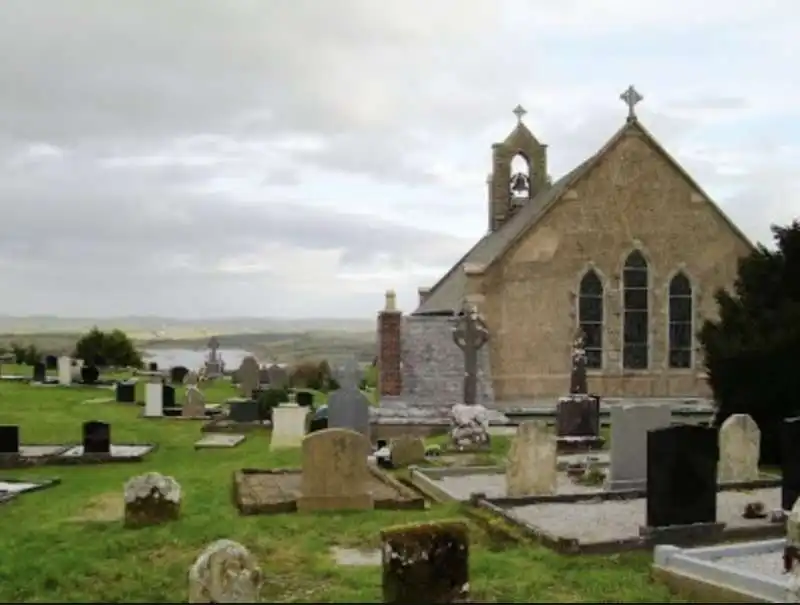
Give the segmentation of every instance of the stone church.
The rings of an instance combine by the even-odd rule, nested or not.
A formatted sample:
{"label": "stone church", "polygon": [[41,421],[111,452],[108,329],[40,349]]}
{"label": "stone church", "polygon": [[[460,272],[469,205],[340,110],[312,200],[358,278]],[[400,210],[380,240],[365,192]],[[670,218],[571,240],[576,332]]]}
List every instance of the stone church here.
{"label": "stone church", "polygon": [[516,107],[517,125],[503,142],[492,145],[492,169],[488,179],[488,232],[435,284],[419,290],[419,306],[407,316],[395,308],[394,293],[387,293],[386,307],[378,316],[380,394],[384,400],[398,399],[413,405],[449,405],[461,399],[464,359],[452,339],[452,323],[466,303],[477,306],[489,329],[489,343],[480,350],[480,397],[485,404],[497,407],[551,403],[569,390],[570,348],[577,331],[584,333],[590,392],[613,398],[703,398],[709,394],[696,333],[704,318],[716,314],[715,291],[734,283],[738,259],[753,250],[747,238],[636,117],[635,106],[643,98],[631,86],[620,98],[628,105],[627,119],[596,153],[554,182],[548,176],[548,149],[523,122],[524,109]]}

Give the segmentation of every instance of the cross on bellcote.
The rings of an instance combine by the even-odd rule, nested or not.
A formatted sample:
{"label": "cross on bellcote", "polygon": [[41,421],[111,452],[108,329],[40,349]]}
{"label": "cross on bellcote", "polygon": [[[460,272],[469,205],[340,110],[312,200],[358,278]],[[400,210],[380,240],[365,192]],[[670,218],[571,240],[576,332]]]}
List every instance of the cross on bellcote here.
{"label": "cross on bellcote", "polygon": [[636,119],[635,106],[645,98],[631,85],[620,95],[620,99],[628,106],[628,113],[627,120],[631,121]]}
{"label": "cross on bellcote", "polygon": [[521,105],[517,105],[514,109],[513,112],[516,117],[517,117],[518,123],[521,123],[523,118],[527,113],[527,112]]}

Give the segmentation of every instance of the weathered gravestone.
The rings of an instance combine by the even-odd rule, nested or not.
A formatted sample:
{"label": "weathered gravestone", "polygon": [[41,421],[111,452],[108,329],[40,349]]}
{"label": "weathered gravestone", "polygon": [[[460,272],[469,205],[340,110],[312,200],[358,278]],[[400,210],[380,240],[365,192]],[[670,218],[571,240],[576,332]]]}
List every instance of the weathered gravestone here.
{"label": "weathered gravestone", "polygon": [[185,399],[181,411],[183,417],[205,417],[205,399],[203,394],[197,386],[188,386],[185,393]]}
{"label": "weathered gravestone", "polygon": [[518,428],[508,453],[506,467],[507,496],[511,497],[549,495],[555,494],[557,490],[557,440],[545,423],[523,422]]}
{"label": "weathered gravestone", "polygon": [[40,362],[33,363],[32,372],[32,381],[42,383],[46,381],[46,367],[44,363]]}
{"label": "weathered gravestone", "polygon": [[189,570],[189,603],[213,604],[218,603],[258,603],[263,576],[254,557],[243,545],[224,538],[213,543],[203,551]]}
{"label": "weathered gravestone", "polygon": [[273,426],[271,435],[270,448],[275,449],[285,447],[298,447],[302,444],[306,431],[306,420],[308,413],[308,409],[294,404],[282,404],[272,409],[272,422]]}
{"label": "weathered gravestone", "polygon": [[57,359],[56,365],[57,369],[58,381],[60,385],[67,386],[72,383],[72,361],[70,357],[66,356],[62,356]]}
{"label": "weathered gravestone", "polygon": [[717,508],[717,464],[719,452],[716,430],[710,427],[691,425],[678,425],[649,431],[647,438],[647,527],[663,527],[716,522]]}
{"label": "weathered gravestone", "polygon": [[360,433],[369,439],[370,431],[370,400],[357,388],[361,378],[361,372],[355,359],[349,361],[345,368],[340,373],[340,388],[329,395],[328,400],[328,427],[349,429]]}
{"label": "weathered gravestone", "polygon": [[282,367],[276,364],[272,364],[267,370],[270,388],[277,389],[282,389],[286,387],[288,383],[288,372]]}
{"label": "weathered gravestone", "polygon": [[760,444],[761,436],[759,428],[753,419],[748,414],[734,414],[727,418],[720,427],[719,434],[719,482],[741,482],[754,481],[760,478],[759,466]]}
{"label": "weathered gravestone", "polygon": [[20,450],[20,429],[18,425],[2,425],[0,428],[0,455],[5,454],[18,454]]}
{"label": "weathered gravestone", "polygon": [[242,361],[237,372],[237,376],[239,383],[239,388],[241,396],[249,399],[253,397],[255,392],[259,387],[259,366],[257,360],[252,356],[246,356]]}
{"label": "weathered gravestone", "polygon": [[305,407],[313,407],[314,399],[314,394],[309,391],[298,391],[296,394],[296,402],[298,406]]}
{"label": "weathered gravestone", "polygon": [[56,355],[46,355],[44,362],[47,370],[56,370],[58,361]]}
{"label": "weathered gravestone", "polygon": [[99,421],[88,421],[83,423],[82,428],[83,436],[82,441],[84,454],[109,454],[111,446],[111,429],[110,424]]}
{"label": "weathered gravestone", "polygon": [[465,302],[461,316],[457,320],[452,332],[452,337],[454,342],[462,352],[464,357],[463,403],[467,405],[473,405],[477,404],[478,378],[478,352],[488,342],[489,334],[486,324],[474,305]]}
{"label": "weathered gravestone", "polygon": [[460,521],[445,521],[416,525],[409,525],[387,528],[381,531],[382,553],[382,577],[383,603],[409,604],[416,603],[451,603],[468,602],[469,592],[469,537],[467,525]]}
{"label": "weathered gravestone", "polygon": [[136,399],[135,389],[136,383],[131,381],[123,381],[117,383],[115,389],[116,401],[120,403],[135,403]]}
{"label": "weathered gravestone", "polygon": [[669,405],[636,405],[613,406],[611,410],[611,441],[610,464],[608,488],[612,490],[641,489],[645,487],[647,479],[647,431],[670,426],[671,420],[671,410]]}
{"label": "weathered gravestone", "polygon": [[130,528],[135,528],[153,525],[157,525],[180,518],[181,488],[177,481],[172,477],[155,472],[150,472],[145,474],[131,478],[124,486],[124,526]]}
{"label": "weathered gravestone", "polygon": [[145,402],[144,417],[162,417],[164,405],[163,396],[163,383],[160,377],[156,376],[151,376],[150,381],[145,384]]}
{"label": "weathered gravestone", "polygon": [[301,494],[297,501],[298,511],[305,512],[328,510],[369,510],[373,508],[373,498],[368,488],[370,479],[367,459],[370,453],[370,443],[364,435],[354,431],[340,428],[329,428],[306,436],[302,443],[302,469]]}
{"label": "weathered gravestone", "polygon": [[390,460],[394,468],[400,468],[415,464],[422,463],[425,459],[425,444],[422,438],[409,435],[403,435],[398,438],[391,441],[390,449]]}
{"label": "weathered gravestone", "polygon": [[786,511],[792,510],[800,495],[800,457],[797,453],[800,442],[800,417],[785,420],[782,427],[781,441],[782,457],[782,471],[781,475],[782,485],[782,508]]}
{"label": "weathered gravestone", "polygon": [[599,398],[583,394],[559,398],[557,405],[556,420],[557,435],[561,437],[595,437],[599,435],[600,423],[600,405]]}
{"label": "weathered gravestone", "polygon": [[174,384],[182,384],[186,376],[189,372],[189,369],[184,366],[175,366],[170,369],[170,382]]}
{"label": "weathered gravestone", "polygon": [[99,370],[96,366],[92,365],[87,365],[80,368],[81,381],[88,385],[95,384],[99,378],[100,374]]}

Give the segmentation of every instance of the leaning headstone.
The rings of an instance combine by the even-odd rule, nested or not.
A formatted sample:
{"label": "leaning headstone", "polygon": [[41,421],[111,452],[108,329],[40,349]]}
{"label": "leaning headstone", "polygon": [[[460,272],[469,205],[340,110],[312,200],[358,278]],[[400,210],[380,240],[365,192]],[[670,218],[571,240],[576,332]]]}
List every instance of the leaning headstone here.
{"label": "leaning headstone", "polygon": [[297,507],[300,512],[327,510],[369,510],[373,508],[373,498],[369,490],[370,473],[367,460],[371,449],[369,441],[363,434],[350,430],[338,428],[330,428],[306,436],[302,443],[302,468],[301,493],[297,501]]}
{"label": "leaning headstone", "polygon": [[96,383],[99,378],[100,373],[98,368],[94,365],[83,366],[80,370],[81,380],[84,384],[91,385]]}
{"label": "leaning headstone", "polygon": [[298,406],[305,407],[313,407],[314,399],[314,393],[309,391],[298,391],[296,394],[296,402]]}
{"label": "leaning headstone", "polygon": [[18,425],[2,425],[0,428],[0,455],[7,454],[18,454],[20,450],[20,429]]}
{"label": "leaning headstone", "polygon": [[797,453],[800,442],[800,417],[786,419],[783,424],[781,437],[782,445],[781,449],[782,453],[781,477],[782,485],[781,490],[782,507],[784,511],[791,511],[800,496],[800,457]]}
{"label": "leaning headstone", "polygon": [[415,525],[409,525],[387,528],[381,531],[382,555],[382,579],[383,603],[409,604],[414,603],[452,603],[469,602],[469,546],[468,529],[465,523],[460,521],[444,521]]}
{"label": "leaning headstone", "polygon": [[275,449],[289,447],[298,447],[302,445],[306,430],[306,420],[308,413],[308,409],[294,404],[282,404],[272,409],[272,422],[273,426],[270,443],[270,449]]}
{"label": "leaning headstone", "polygon": [[755,421],[748,414],[734,414],[725,420],[719,430],[719,482],[743,482],[754,481],[760,478],[759,463],[761,433]]}
{"label": "leaning headstone", "polygon": [[585,436],[594,437],[599,436],[600,420],[599,398],[583,394],[559,398],[557,405],[556,419],[557,435],[561,437],[581,437]]}
{"label": "leaning headstone", "polygon": [[224,538],[213,543],[203,551],[189,570],[189,603],[213,604],[218,603],[258,603],[263,576],[254,557],[243,545]]}
{"label": "leaning headstone", "polygon": [[177,481],[172,477],[155,472],[151,472],[134,477],[127,481],[124,487],[124,525],[129,528],[135,528],[160,524],[179,518],[181,501],[181,488]]}
{"label": "leaning headstone", "polygon": [[191,386],[186,389],[184,402],[181,410],[182,416],[195,418],[200,417],[205,417],[205,398],[201,390],[195,386]]}
{"label": "leaning headstone", "polygon": [[99,421],[88,421],[83,423],[83,450],[85,454],[109,454],[111,447],[111,429],[110,424]]}
{"label": "leaning headstone", "polygon": [[389,447],[389,458],[393,468],[401,468],[420,463],[425,461],[425,443],[422,438],[409,435],[403,435],[398,438],[393,440]]}
{"label": "leaning headstone", "polygon": [[647,435],[648,431],[670,426],[671,420],[671,409],[669,405],[650,405],[638,404],[611,407],[611,445],[608,490],[644,489],[647,479]]}
{"label": "leaning headstone", "polygon": [[174,384],[182,384],[186,376],[189,372],[189,369],[184,366],[175,366],[170,369],[170,382]]}
{"label": "leaning headstone", "polygon": [[506,468],[507,496],[511,497],[553,495],[557,490],[557,439],[548,429],[545,423],[524,422],[519,425],[508,454]]}
{"label": "leaning headstone", "polygon": [[41,362],[37,362],[33,364],[32,373],[32,381],[42,383],[46,381],[46,365]]}
{"label": "leaning headstone", "polygon": [[242,361],[238,370],[237,375],[239,383],[239,388],[241,396],[245,398],[252,398],[254,393],[259,388],[259,366],[255,357],[251,356],[246,356]]}
{"label": "leaning headstone", "polygon": [[117,383],[115,388],[116,396],[116,401],[120,403],[135,403],[136,399],[135,390],[136,383],[134,382],[123,381]]}
{"label": "leaning headstone", "polygon": [[72,382],[72,361],[70,357],[66,356],[57,357],[56,366],[59,384],[66,386],[70,385]]}
{"label": "leaning headstone", "polygon": [[286,387],[288,383],[288,372],[282,367],[276,364],[272,364],[267,370],[268,374],[270,387],[276,389],[282,389]]}
{"label": "leaning headstone", "polygon": [[328,427],[349,429],[360,433],[369,439],[370,431],[370,400],[357,388],[361,378],[361,372],[354,358],[339,374],[340,388],[329,395],[328,402]]}
{"label": "leaning headstone", "polygon": [[716,430],[710,427],[693,425],[677,425],[650,431],[647,436],[647,527],[662,527],[716,522],[717,508],[717,464],[719,451]]}
{"label": "leaning headstone", "polygon": [[162,417],[164,405],[163,396],[163,384],[159,377],[151,377],[151,380],[145,384],[145,402],[144,417]]}

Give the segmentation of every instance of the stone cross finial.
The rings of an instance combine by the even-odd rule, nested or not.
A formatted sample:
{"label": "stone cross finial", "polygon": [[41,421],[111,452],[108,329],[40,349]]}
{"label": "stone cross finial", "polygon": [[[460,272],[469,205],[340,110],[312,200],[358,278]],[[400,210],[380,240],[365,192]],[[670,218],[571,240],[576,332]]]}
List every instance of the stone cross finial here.
{"label": "stone cross finial", "polygon": [[463,403],[467,405],[474,405],[477,400],[478,351],[488,340],[489,335],[487,326],[474,305],[465,304],[462,315],[458,318],[452,334],[454,343],[461,349],[464,355],[464,386]]}
{"label": "stone cross finial", "polygon": [[527,114],[527,110],[525,110],[522,106],[518,104],[514,109],[513,112],[514,114],[517,118],[518,124],[521,124],[523,117]]}
{"label": "stone cross finial", "polygon": [[588,394],[587,374],[586,369],[587,361],[585,347],[585,336],[580,329],[576,334],[572,345],[571,358],[570,394],[577,394],[584,395]]}
{"label": "stone cross finial", "polygon": [[620,99],[623,100],[628,107],[628,114],[627,119],[630,121],[636,119],[635,106],[645,98],[631,85],[620,95]]}

